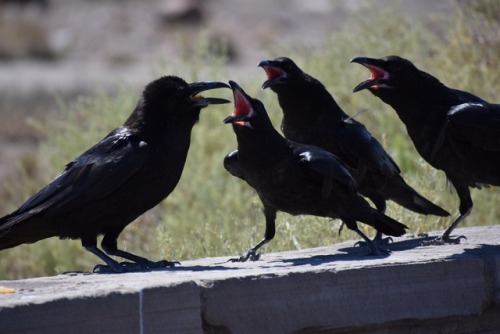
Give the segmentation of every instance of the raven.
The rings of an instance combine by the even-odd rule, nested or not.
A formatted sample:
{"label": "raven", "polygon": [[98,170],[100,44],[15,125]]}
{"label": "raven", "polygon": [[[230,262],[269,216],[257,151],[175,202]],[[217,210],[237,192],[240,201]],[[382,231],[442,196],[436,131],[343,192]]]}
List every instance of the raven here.
{"label": "raven", "polygon": [[234,99],[234,112],[224,120],[224,123],[231,123],[237,138],[238,150],[230,153],[224,162],[226,169],[231,173],[246,181],[257,192],[263,205],[266,223],[265,236],[261,241],[234,261],[255,260],[259,258],[258,249],[274,238],[275,232],[275,222],[277,211],[282,211],[294,215],[308,214],[322,217],[339,218],[351,229],[360,235],[367,242],[371,253],[376,254],[383,250],[378,244],[374,243],[359,230],[356,222],[359,221],[372,226],[386,234],[394,236],[404,235],[406,226],[372,208],[364,198],[356,192],[357,185],[347,166],[335,155],[318,147],[296,143],[286,139],[273,127],[263,104],[247,95],[237,83],[230,81]]}
{"label": "raven", "polygon": [[[346,164],[357,171],[356,181],[359,185],[359,192],[371,200],[380,212],[385,212],[386,200],[392,200],[406,208],[421,214],[431,214],[439,216],[449,216],[448,212],[426,199],[406,183],[400,174],[400,169],[389,154],[384,150],[382,146],[370,133],[363,124],[346,114],[337,103],[321,82],[301,70],[290,58],[280,57],[273,60],[263,60],[258,64],[266,71],[267,79],[262,85],[263,89],[269,88],[277,94],[278,100],[283,112],[283,117],[281,127],[286,138],[297,142],[318,146],[338,156]],[[378,231],[374,241],[382,242],[382,234]]]}
{"label": "raven", "polygon": [[354,88],[354,92],[367,89],[393,108],[406,126],[409,135],[420,155],[432,166],[445,172],[447,178],[455,188],[460,201],[458,216],[441,236],[424,244],[436,244],[459,243],[463,236],[451,239],[450,235],[456,226],[470,214],[473,206],[469,187],[496,186],[500,185],[500,105],[490,103],[468,92],[447,87],[436,78],[429,74],[420,70],[408,60],[397,56],[390,56],[378,59],[359,57],[350,60],[369,68],[372,77]]}
{"label": "raven", "polygon": [[[134,110],[123,125],[109,133],[105,138],[68,164],[62,173],[13,212],[0,219],[0,250],[26,243],[33,243],[43,239],[56,236],[62,239],[80,239],[84,248],[99,257],[108,266],[98,265],[93,271],[120,272],[158,267],[173,266],[175,262],[162,261],[153,262],[139,256],[117,249],[117,238],[124,228],[141,214],[158,204],[172,192],[180,179],[190,144],[191,129],[199,118],[200,110],[210,104],[229,103],[223,99],[202,97],[199,93],[206,90],[230,86],[221,82],[197,82],[189,84],[179,77],[165,76],[150,83],[146,86]],[[132,261],[119,263],[105,253]],[[98,235],[104,235],[101,245],[104,252],[97,247]]]}

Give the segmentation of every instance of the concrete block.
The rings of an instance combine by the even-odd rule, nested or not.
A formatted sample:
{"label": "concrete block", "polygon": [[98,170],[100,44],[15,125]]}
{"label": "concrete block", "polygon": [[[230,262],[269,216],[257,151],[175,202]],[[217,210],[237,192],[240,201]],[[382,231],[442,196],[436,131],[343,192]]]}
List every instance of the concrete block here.
{"label": "concrete block", "polygon": [[493,300],[494,306],[495,306],[500,309],[500,257],[497,257],[492,260],[492,278],[493,282],[492,286],[493,292]]}
{"label": "concrete block", "polygon": [[11,281],[0,281],[0,285],[12,290],[16,293],[0,294],[0,333],[205,333],[209,334],[244,333],[380,333],[389,334],[405,332],[410,334],[439,333],[500,333],[500,226],[457,229],[456,233],[467,235],[467,241],[458,245],[419,247],[419,239],[395,238],[391,255],[368,257],[364,249],[354,246],[352,241],[325,247],[275,253],[264,253],[260,261],[240,263],[227,262],[228,257],[199,259],[183,262],[182,266],[157,271],[109,275],[62,275]]}
{"label": "concrete block", "polygon": [[200,289],[196,283],[192,282],[186,282],[186,283],[146,288],[140,292],[142,300],[140,305],[142,314],[141,321],[143,329],[140,333],[148,334],[151,333],[202,333],[200,294]]}
{"label": "concrete block", "polygon": [[140,326],[139,319],[139,300],[136,293],[111,293],[105,295],[69,298],[62,298],[45,302],[40,304],[27,302],[16,307],[0,308],[0,333],[7,333],[11,334],[18,333],[63,334],[72,333],[139,333]]}
{"label": "concrete block", "polygon": [[318,328],[341,328],[355,325],[361,327],[403,319],[429,319],[457,315],[477,314],[482,312],[485,293],[482,261],[475,259],[462,261],[448,261],[433,263],[365,268],[339,271],[316,271],[304,273],[291,273],[284,275],[266,275],[255,277],[232,278],[205,283],[203,317],[208,327],[225,328],[233,333],[285,333],[313,327]]}

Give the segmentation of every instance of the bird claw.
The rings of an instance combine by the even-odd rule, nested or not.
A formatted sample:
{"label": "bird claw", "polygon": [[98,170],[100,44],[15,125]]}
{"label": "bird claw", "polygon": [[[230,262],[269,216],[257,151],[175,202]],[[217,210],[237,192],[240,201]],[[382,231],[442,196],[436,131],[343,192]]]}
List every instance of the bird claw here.
{"label": "bird claw", "polygon": [[[382,247],[382,244],[377,242],[378,241],[374,240],[370,243],[363,241],[359,241],[354,244],[355,248],[357,246],[364,246],[368,247],[368,251],[369,250],[367,255],[374,256],[385,254],[390,254],[391,252],[390,250],[384,247]],[[387,238],[383,240],[385,240],[389,239],[392,240],[392,238]]]}
{"label": "bird claw", "polygon": [[137,263],[127,262],[120,262],[122,263],[117,263],[113,265],[108,265],[98,264],[93,268],[92,272],[95,273],[123,273],[129,271],[132,266],[137,266]]}
{"label": "bird claw", "polygon": [[385,238],[375,238],[373,241],[379,245],[387,245],[391,243],[394,243],[394,241],[392,237],[387,237]]}
{"label": "bird claw", "polygon": [[116,265],[107,265],[99,264],[95,266],[92,272],[95,273],[117,273],[134,272],[152,269],[171,267],[174,267],[176,264],[180,266],[180,262],[174,261],[161,260],[156,262],[152,261],[148,261],[139,263],[127,262],[116,263]]}
{"label": "bird claw", "polygon": [[161,260],[156,262],[152,261],[148,261],[145,265],[145,269],[165,268],[168,267],[175,267],[175,265],[180,265],[182,264],[178,261],[173,261]]}
{"label": "bird claw", "polygon": [[429,246],[434,245],[439,246],[443,245],[456,244],[460,244],[461,240],[462,239],[466,240],[468,239],[464,236],[459,236],[455,238],[452,238],[448,236],[441,236],[432,240],[426,241],[421,241],[419,245],[422,246]]}
{"label": "bird claw", "polygon": [[232,258],[227,261],[230,262],[246,262],[247,260],[254,261],[258,261],[260,258],[261,254],[256,252],[252,250],[250,250],[248,251],[238,258]]}
{"label": "bird claw", "polygon": [[358,241],[352,246],[354,247],[358,247],[358,246],[360,247],[367,246],[367,243],[364,241]]}
{"label": "bird claw", "polygon": [[[385,238],[375,238],[373,239],[373,243],[379,246],[387,245],[394,242],[393,238],[389,237]],[[360,240],[361,241],[357,241],[354,245],[354,247],[360,246],[360,247],[364,246],[368,246],[367,242]]]}
{"label": "bird claw", "polygon": [[373,256],[389,254],[391,253],[389,249],[385,248],[380,245],[376,243],[372,243],[367,245],[369,249],[369,251],[367,255]]}

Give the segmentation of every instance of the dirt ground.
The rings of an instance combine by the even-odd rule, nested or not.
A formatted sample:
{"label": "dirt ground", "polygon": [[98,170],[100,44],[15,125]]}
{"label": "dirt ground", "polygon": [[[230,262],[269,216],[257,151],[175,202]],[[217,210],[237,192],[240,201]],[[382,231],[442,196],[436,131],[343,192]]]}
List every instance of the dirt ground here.
{"label": "dirt ground", "polygon": [[[180,49],[194,49],[198,32],[205,32],[213,43],[228,43],[228,70],[233,80],[238,80],[252,73],[260,59],[278,56],[267,54],[265,50],[276,44],[301,44],[320,51],[328,32],[355,23],[355,17],[369,15],[374,6],[398,6],[403,14],[415,17],[451,12],[455,1],[413,0],[390,1],[334,0],[256,0],[248,1],[214,0],[106,0],[102,1],[88,0],[0,0],[0,184],[15,171],[19,159],[34,153],[42,137],[23,124],[26,117],[42,118],[54,108],[54,94],[67,100],[97,89],[113,90],[119,83],[131,84],[138,89],[152,79],[152,65],[161,60],[178,59],[183,56]],[[206,78],[224,80],[229,78]]]}

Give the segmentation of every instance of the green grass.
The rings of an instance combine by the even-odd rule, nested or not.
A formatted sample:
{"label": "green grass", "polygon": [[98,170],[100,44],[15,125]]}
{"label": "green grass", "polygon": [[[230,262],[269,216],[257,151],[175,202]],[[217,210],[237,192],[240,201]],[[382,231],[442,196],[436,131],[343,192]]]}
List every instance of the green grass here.
{"label": "green grass", "polygon": [[[414,22],[400,16],[394,11],[373,13],[372,18],[358,18],[359,24],[331,34],[328,44],[321,50],[312,50],[297,46],[279,46],[269,50],[269,58],[281,55],[291,56],[305,71],[321,80],[349,114],[368,109],[357,118],[380,140],[402,168],[405,179],[423,194],[456,215],[458,203],[456,196],[448,191],[444,174],[433,169],[419,157],[394,111],[368,92],[350,93],[353,87],[369,75],[360,65],[349,64],[350,58],[363,55],[374,57],[397,54],[414,61],[418,67],[435,75],[448,85],[470,91],[492,101],[499,86],[498,65],[492,55],[498,55],[500,41],[488,33],[484,39],[480,27],[484,24],[491,10],[486,7],[474,10],[474,15],[465,15],[466,3],[449,19],[437,18],[422,22]],[[172,259],[181,260],[212,256],[237,256],[263,237],[264,221],[259,200],[251,188],[225,171],[222,165],[222,158],[237,146],[231,127],[222,123],[222,119],[232,112],[232,105],[210,106],[202,112],[200,121],[193,130],[191,147],[181,181],[168,199],[127,227],[119,240],[120,247],[152,259]],[[4,214],[16,208],[28,197],[58,174],[67,163],[124,121],[134,106],[139,93],[124,86],[114,97],[99,93],[68,105],[60,103],[60,117],[38,125],[51,136],[41,145],[36,161],[30,163],[31,169],[21,173],[22,178],[2,204]],[[95,256],[83,250],[78,241],[61,241],[54,238],[31,245],[24,245],[2,252],[0,256],[0,279],[10,279],[54,274],[69,270],[91,270],[98,260]],[[338,236],[339,221],[309,217],[294,217],[282,213],[278,215],[276,238],[262,250],[267,252],[327,245],[358,237],[347,229]],[[204,80],[227,80],[232,76],[223,68],[224,60],[208,52],[202,35],[197,54],[186,54],[176,63],[158,62],[151,80],[162,74],[176,74],[189,81]],[[472,190],[475,206],[472,214],[461,226],[496,224],[500,217],[498,189]],[[409,234],[443,229],[451,223],[451,218],[445,219],[418,215],[390,203],[386,213],[410,226]],[[265,77],[262,69],[255,69],[254,74],[241,84],[247,92],[263,101],[277,126],[281,115],[274,93],[268,90],[262,92],[258,90]],[[227,98],[231,96],[228,90],[218,93]],[[372,236],[374,232],[363,226],[366,233]],[[498,21],[494,31],[500,31]],[[498,20],[489,20],[492,25]]]}

